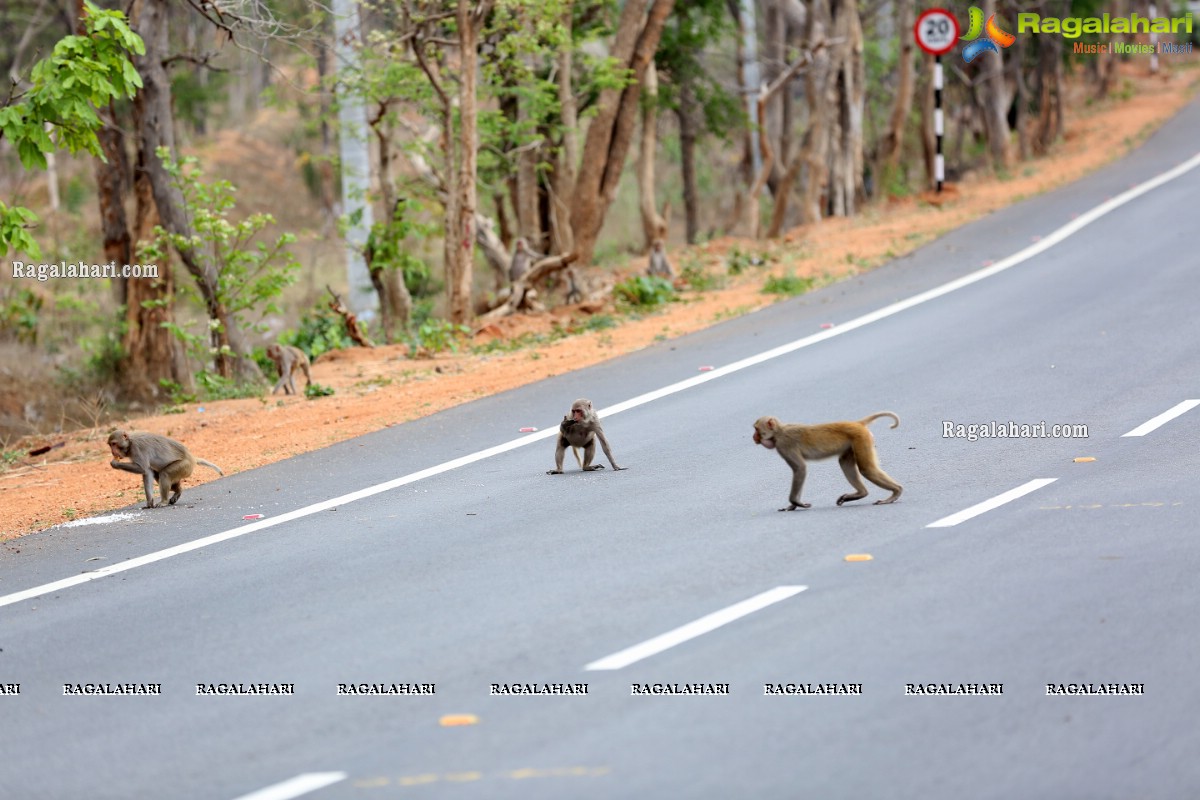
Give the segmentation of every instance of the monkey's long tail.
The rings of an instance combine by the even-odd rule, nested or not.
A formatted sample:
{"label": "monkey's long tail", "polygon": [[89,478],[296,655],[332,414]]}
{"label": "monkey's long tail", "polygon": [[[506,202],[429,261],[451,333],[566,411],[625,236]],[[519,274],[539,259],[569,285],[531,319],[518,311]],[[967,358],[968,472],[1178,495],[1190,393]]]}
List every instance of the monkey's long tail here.
{"label": "monkey's long tail", "polygon": [[888,411],[884,411],[869,416],[859,421],[864,425],[868,425],[875,420],[881,417],[891,417],[895,422],[889,427],[892,429],[897,428],[900,422],[898,416],[892,412]]}
{"label": "monkey's long tail", "polygon": [[582,469],[582,462],[580,454],[580,449],[577,447],[572,447],[572,451],[580,468]]}
{"label": "monkey's long tail", "polygon": [[203,459],[197,458],[196,463],[207,467],[216,471],[219,475],[224,476],[224,472],[216,465],[208,461]]}

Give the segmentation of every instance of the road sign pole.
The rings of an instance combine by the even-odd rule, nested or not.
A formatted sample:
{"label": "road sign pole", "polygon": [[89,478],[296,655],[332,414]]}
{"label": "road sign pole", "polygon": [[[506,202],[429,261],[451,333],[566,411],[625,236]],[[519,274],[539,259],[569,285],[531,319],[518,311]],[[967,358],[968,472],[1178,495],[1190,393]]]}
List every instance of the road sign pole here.
{"label": "road sign pole", "polygon": [[944,177],[944,166],[943,143],[944,123],[942,106],[943,78],[942,55],[935,55],[933,79],[935,105],[934,118],[936,141],[935,171],[936,189],[938,193],[942,192]]}
{"label": "road sign pole", "polygon": [[944,120],[942,106],[943,78],[942,55],[953,49],[959,37],[960,31],[957,20],[950,11],[940,8],[934,8],[925,10],[917,19],[913,31],[918,46],[927,53],[934,56],[933,69],[933,82],[935,99],[934,122],[936,141],[936,152],[934,164],[934,175],[937,193],[942,192],[944,180],[944,159],[943,150]]}

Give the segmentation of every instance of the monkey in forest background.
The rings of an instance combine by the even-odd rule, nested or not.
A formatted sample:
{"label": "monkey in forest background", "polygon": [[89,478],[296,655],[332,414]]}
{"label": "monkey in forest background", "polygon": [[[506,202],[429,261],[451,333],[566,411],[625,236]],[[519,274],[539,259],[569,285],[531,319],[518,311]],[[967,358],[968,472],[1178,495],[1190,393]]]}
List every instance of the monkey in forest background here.
{"label": "monkey in forest background", "polygon": [[297,371],[303,371],[306,381],[306,386],[311,385],[310,361],[304,352],[297,347],[277,344],[272,344],[266,348],[266,355],[275,364],[280,376],[272,391],[273,395],[282,387],[286,394],[298,394],[294,381],[294,376]]}
{"label": "monkey in forest background", "polygon": [[[591,465],[595,454],[595,446],[598,439],[614,471],[624,469],[616,464],[601,425],[590,400],[582,398],[573,403],[569,414],[565,416],[561,424],[555,452],[555,468],[546,474],[562,474],[564,457],[567,447],[571,447],[583,471],[592,471],[604,468],[602,464]],[[580,461],[579,450],[582,446],[585,456]]]}
{"label": "monkey in forest background", "polygon": [[871,415],[857,422],[849,421],[812,425],[782,423],[775,417],[763,416],[754,423],[753,442],[778,452],[792,470],[793,475],[789,498],[790,506],[778,510],[785,511],[811,507],[801,501],[801,493],[806,475],[806,461],[836,456],[845,476],[856,492],[838,497],[837,505],[867,497],[868,492],[860,477],[865,477],[873,483],[892,492],[890,497],[876,501],[876,505],[892,503],[900,497],[903,487],[884,472],[879,466],[872,435],[867,426],[877,418],[888,417],[894,419],[893,429],[899,426],[899,419],[894,413],[885,411]]}
{"label": "monkey in forest background", "polygon": [[[225,475],[221,469],[207,460],[195,458],[183,444],[171,438],[151,433],[128,433],[118,429],[109,435],[107,442],[113,456],[109,466],[115,469],[142,475],[148,510],[155,507],[153,483],[158,481],[162,504],[174,505],[181,495],[183,480],[191,476],[197,463],[216,471],[220,475]],[[119,461],[123,458],[129,458],[131,463]]]}
{"label": "monkey in forest background", "polygon": [[515,239],[514,248],[509,267],[509,277],[511,283],[515,283],[528,272],[536,262],[545,256],[532,250],[524,237]]}
{"label": "monkey in forest background", "polygon": [[647,275],[673,280],[676,274],[666,255],[664,241],[660,238],[655,238],[652,243],[647,268]]}

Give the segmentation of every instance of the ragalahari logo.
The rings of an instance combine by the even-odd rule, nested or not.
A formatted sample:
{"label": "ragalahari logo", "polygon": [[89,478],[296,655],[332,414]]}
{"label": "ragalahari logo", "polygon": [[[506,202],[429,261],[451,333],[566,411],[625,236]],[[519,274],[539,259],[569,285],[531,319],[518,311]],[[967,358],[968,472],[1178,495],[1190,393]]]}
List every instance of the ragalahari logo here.
{"label": "ragalahari logo", "polygon": [[[996,23],[994,14],[987,19],[986,25],[983,24],[983,11],[977,7],[972,6],[969,10],[969,25],[967,33],[961,36],[961,40],[971,42],[963,48],[962,54],[965,62],[970,63],[980,54],[986,51],[999,53],[1001,48],[1007,48],[1015,42],[1016,37],[1000,29]],[[981,33],[985,33],[987,38],[979,39]]]}

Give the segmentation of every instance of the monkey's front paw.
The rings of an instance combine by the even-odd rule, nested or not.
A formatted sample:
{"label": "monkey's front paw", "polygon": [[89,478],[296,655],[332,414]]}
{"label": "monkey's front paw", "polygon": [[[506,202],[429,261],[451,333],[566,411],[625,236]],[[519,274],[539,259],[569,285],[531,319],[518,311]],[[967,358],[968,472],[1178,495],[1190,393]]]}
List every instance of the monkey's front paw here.
{"label": "monkey's front paw", "polygon": [[563,470],[549,470],[546,474],[550,475],[563,474]]}
{"label": "monkey's front paw", "polygon": [[792,504],[787,507],[778,509],[780,512],[787,511],[793,511],[799,508],[803,509],[807,509],[811,507],[811,504],[807,503],[801,503],[799,504]]}
{"label": "monkey's front paw", "polygon": [[604,465],[600,464],[596,464],[598,465],[593,465],[587,466],[582,469],[585,471],[593,471],[605,469]]}

